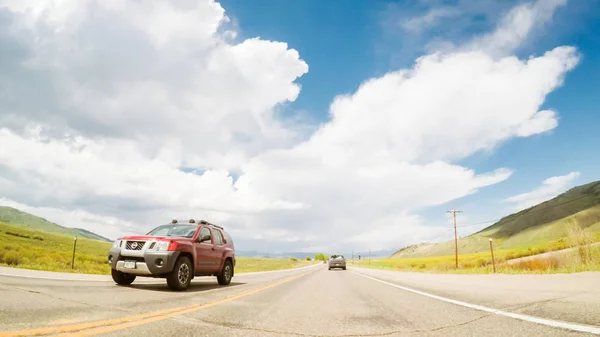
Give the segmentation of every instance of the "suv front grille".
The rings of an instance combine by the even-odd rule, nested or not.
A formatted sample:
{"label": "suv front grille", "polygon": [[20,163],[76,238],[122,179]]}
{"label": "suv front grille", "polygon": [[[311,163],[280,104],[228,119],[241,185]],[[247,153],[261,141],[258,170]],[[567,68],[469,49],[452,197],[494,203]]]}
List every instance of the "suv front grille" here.
{"label": "suv front grille", "polygon": [[137,251],[142,250],[143,247],[145,243],[145,241],[127,241],[126,244],[126,249],[129,250],[135,250]]}

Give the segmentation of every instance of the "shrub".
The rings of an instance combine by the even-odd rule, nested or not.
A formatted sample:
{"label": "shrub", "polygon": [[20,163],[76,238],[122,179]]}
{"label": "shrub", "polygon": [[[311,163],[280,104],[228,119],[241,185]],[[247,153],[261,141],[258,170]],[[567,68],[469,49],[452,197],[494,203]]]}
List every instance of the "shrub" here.
{"label": "shrub", "polygon": [[41,241],[45,240],[42,238],[44,237],[42,237],[38,235],[34,235],[33,238],[33,239]]}
{"label": "shrub", "polygon": [[22,233],[10,232],[6,232],[7,235],[15,236],[18,237],[25,238],[29,239],[30,237],[29,235],[21,234]]}
{"label": "shrub", "polygon": [[310,256],[307,256],[306,259],[307,261],[311,261],[311,260]]}
{"label": "shrub", "polygon": [[13,266],[17,266],[18,265],[22,262],[22,258],[21,257],[17,252],[13,251],[8,251],[10,252],[5,253],[3,257],[3,263]]}
{"label": "shrub", "polygon": [[290,260],[295,262],[298,261],[297,258],[293,257],[291,257]]}

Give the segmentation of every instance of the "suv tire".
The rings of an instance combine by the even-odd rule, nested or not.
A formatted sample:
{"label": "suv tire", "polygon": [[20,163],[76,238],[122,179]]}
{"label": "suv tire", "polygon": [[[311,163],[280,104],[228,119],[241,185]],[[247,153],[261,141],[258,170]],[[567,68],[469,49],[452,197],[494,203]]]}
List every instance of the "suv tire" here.
{"label": "suv tire", "polygon": [[224,264],[223,268],[221,272],[217,277],[218,283],[221,285],[229,285],[231,281],[233,273],[233,268],[232,264],[230,260],[226,260]]}
{"label": "suv tire", "polygon": [[180,291],[186,290],[191,282],[193,274],[193,269],[192,264],[190,260],[187,256],[181,256],[176,262],[172,271],[168,273],[166,278],[168,286],[173,290]]}
{"label": "suv tire", "polygon": [[114,281],[119,285],[130,285],[136,278],[136,276],[131,274],[127,274],[117,270],[113,269],[111,269],[111,274]]}

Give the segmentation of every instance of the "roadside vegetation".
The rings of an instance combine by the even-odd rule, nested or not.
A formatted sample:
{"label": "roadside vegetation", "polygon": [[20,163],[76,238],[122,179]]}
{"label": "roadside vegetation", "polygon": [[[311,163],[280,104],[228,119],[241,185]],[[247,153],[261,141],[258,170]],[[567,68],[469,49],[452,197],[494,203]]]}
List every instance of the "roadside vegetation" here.
{"label": "roadside vegetation", "polygon": [[328,255],[322,253],[318,253],[317,255],[316,253],[314,260],[317,261],[327,261],[328,259]]}
{"label": "roadside vegetation", "polygon": [[[51,233],[0,223],[0,266],[49,271],[110,275],[110,269],[106,259],[112,243],[78,237],[76,245],[74,268],[71,268],[74,240],[72,236]],[[266,258],[237,257],[236,273],[277,270],[307,266],[315,263],[302,259]]]}
{"label": "roadside vegetation", "polygon": [[[494,249],[494,257],[497,273],[562,273],[586,271],[600,271],[600,234],[596,230],[600,223],[586,228],[580,225],[576,220],[571,219],[563,224],[567,236],[560,239],[547,242],[539,241],[530,245],[517,246],[510,248]],[[493,268],[491,254],[488,240],[488,252],[483,252],[458,255],[459,267],[455,268],[455,255],[413,258],[363,259],[359,261],[355,260],[351,264],[364,267],[393,270],[441,273],[493,273]]]}

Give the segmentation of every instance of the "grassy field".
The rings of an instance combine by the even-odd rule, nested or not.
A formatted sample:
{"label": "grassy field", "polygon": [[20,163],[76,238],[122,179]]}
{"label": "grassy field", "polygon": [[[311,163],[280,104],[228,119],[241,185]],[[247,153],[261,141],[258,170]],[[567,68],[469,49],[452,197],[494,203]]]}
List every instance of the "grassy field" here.
{"label": "grassy field", "polygon": [[[78,238],[73,270],[71,269],[73,246],[73,238],[69,236],[48,233],[41,231],[0,223],[0,265],[19,268],[51,271],[109,275],[111,270],[106,261],[107,252],[112,247],[110,243],[82,238]],[[263,258],[237,257],[236,273],[287,269],[291,268],[307,266],[315,262],[293,259]]]}
{"label": "grassy field", "polygon": [[[600,235],[594,227],[600,227],[600,223],[586,228],[579,227],[575,225],[566,226],[567,235],[559,240],[546,241],[540,240],[532,245],[522,244],[507,248],[494,249],[494,258],[496,265],[496,272],[503,273],[562,273],[586,271],[600,271],[600,246],[592,246],[594,242],[600,241]],[[489,241],[486,240],[488,251],[475,253],[459,254],[459,267],[455,269],[455,256],[451,255],[415,258],[394,258],[371,260],[364,259],[352,262],[355,265],[379,269],[442,273],[491,273],[493,270],[491,254],[489,250]],[[536,255],[548,252],[552,252],[567,248],[575,248],[572,252],[557,254],[551,256],[535,258],[531,255]],[[529,260],[516,263],[509,263],[505,261],[528,256],[532,256]]]}

